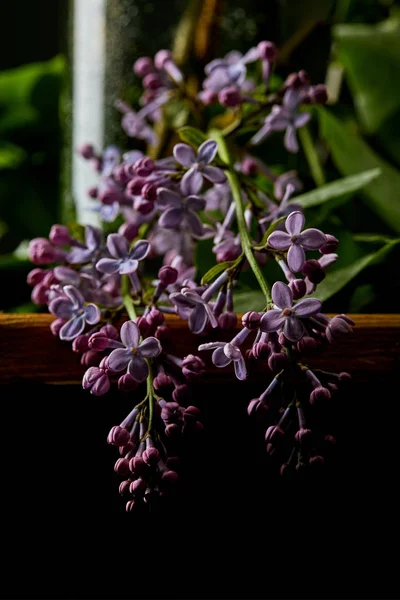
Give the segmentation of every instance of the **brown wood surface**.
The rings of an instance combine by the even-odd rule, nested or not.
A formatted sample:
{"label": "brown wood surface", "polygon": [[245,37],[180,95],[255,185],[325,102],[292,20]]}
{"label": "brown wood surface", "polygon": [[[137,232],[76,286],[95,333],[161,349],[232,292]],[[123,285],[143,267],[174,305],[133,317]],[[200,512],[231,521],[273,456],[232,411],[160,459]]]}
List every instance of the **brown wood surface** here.
{"label": "brown wood surface", "polygon": [[[0,384],[22,381],[32,381],[42,383],[81,383],[85,368],[80,363],[80,355],[73,352],[70,343],[62,342],[52,334],[49,327],[53,317],[48,314],[0,314]],[[350,372],[355,380],[376,382],[380,380],[387,382],[395,381],[400,370],[400,314],[363,314],[361,315],[349,315],[356,323],[354,332],[336,345],[328,345],[320,355],[309,360],[311,366],[337,372],[343,370]],[[193,334],[189,331],[185,322],[174,316],[167,316],[167,324],[172,328],[174,345],[177,356],[184,356],[190,353],[197,353],[207,362],[208,368],[206,379],[215,384],[234,380],[232,365],[224,369],[216,369],[209,361],[210,352],[197,352],[198,345],[210,339]],[[212,339],[224,339],[220,332],[212,331]],[[252,375],[257,379],[264,374],[259,370]],[[230,339],[232,334],[225,335],[225,339]]]}

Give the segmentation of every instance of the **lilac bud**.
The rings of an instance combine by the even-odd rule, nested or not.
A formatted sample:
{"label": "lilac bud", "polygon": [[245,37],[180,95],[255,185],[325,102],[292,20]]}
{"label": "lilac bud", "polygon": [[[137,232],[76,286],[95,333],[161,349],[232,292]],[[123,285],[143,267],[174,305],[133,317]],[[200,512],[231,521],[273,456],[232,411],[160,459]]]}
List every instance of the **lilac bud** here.
{"label": "lilac bud", "polygon": [[286,337],[282,331],[278,336],[278,341],[280,345],[287,348],[291,348],[292,346],[292,342],[286,338]]}
{"label": "lilac bud", "polygon": [[323,255],[328,254],[335,253],[338,247],[339,243],[338,239],[332,235],[330,234],[325,234],[326,240],[319,250]]}
{"label": "lilac bud", "polygon": [[210,89],[206,89],[199,92],[198,96],[200,100],[204,105],[209,106],[213,104],[217,101],[218,96],[217,95],[214,91]]}
{"label": "lilac bud", "polygon": [[179,426],[175,423],[171,423],[167,425],[165,429],[165,433],[168,437],[177,439],[176,438],[180,437],[181,434],[181,430]]}
{"label": "lilac bud", "polygon": [[149,333],[151,328],[150,324],[147,320],[147,318],[143,316],[139,316],[136,321],[136,323],[139,329],[141,336],[145,338]]}
{"label": "lilac bud", "polygon": [[159,310],[155,308],[154,308],[147,314],[146,318],[151,327],[154,329],[164,324],[165,320],[163,313]]}
{"label": "lilac bud", "polygon": [[280,427],[276,425],[271,425],[267,430],[265,436],[265,441],[269,443],[275,444],[281,442],[284,436],[284,432]]}
{"label": "lilac bud", "polygon": [[336,440],[333,436],[329,435],[327,435],[324,437],[324,441],[326,445],[334,447],[335,445],[336,447]]}
{"label": "lilac bud", "polygon": [[269,41],[260,41],[257,47],[259,52],[259,58],[262,60],[267,60],[270,62],[275,62],[277,58],[278,51],[276,46],[273,42]]}
{"label": "lilac bud", "polygon": [[120,446],[119,448],[119,452],[120,456],[125,457],[134,447],[134,443],[131,441],[128,442],[128,443],[123,446]]}
{"label": "lilac bud", "polygon": [[291,290],[293,295],[293,299],[296,300],[302,298],[306,293],[307,289],[306,282],[302,279],[297,278],[299,279],[294,279],[290,281],[288,285]]}
{"label": "lilac bud", "polygon": [[341,382],[348,381],[352,380],[352,376],[349,373],[345,372],[341,372],[339,375],[339,381]]}
{"label": "lilac bud", "polygon": [[52,225],[49,236],[49,241],[56,246],[70,245],[74,241],[70,235],[67,227],[62,225]]}
{"label": "lilac bud", "polygon": [[118,232],[125,237],[128,241],[129,242],[131,242],[137,237],[139,229],[137,224],[133,222],[127,222],[123,224],[119,228]]}
{"label": "lilac bud", "polygon": [[119,486],[119,494],[122,495],[126,494],[129,490],[129,488],[131,481],[129,480],[125,480],[121,482]]}
{"label": "lilac bud", "polygon": [[253,311],[249,311],[244,314],[242,318],[242,325],[248,329],[252,330],[258,328],[260,323],[261,317],[260,313]]}
{"label": "lilac bud", "polygon": [[309,465],[314,469],[321,469],[324,465],[324,458],[321,456],[317,455],[312,457],[309,459]]}
{"label": "lilac bud", "polygon": [[145,179],[141,177],[135,177],[127,184],[126,191],[129,195],[136,196],[140,195],[143,187],[146,183]]}
{"label": "lilac bud", "polygon": [[123,446],[127,444],[130,440],[130,435],[127,429],[123,428],[119,426],[113,426],[110,431],[107,438],[107,442],[112,445],[119,446]]}
{"label": "lilac bud", "polygon": [[318,284],[324,279],[326,275],[320,264],[318,260],[314,259],[310,259],[305,261],[302,267],[301,272],[312,282],[310,283]]}
{"label": "lilac bud", "polygon": [[90,198],[95,199],[98,197],[98,188],[96,187],[91,187],[87,189],[87,194]]}
{"label": "lilac bud", "polygon": [[109,343],[109,338],[103,334],[105,333],[100,332],[96,332],[89,337],[87,344],[88,348],[84,349],[86,350],[89,348],[96,351],[100,352],[104,350],[108,347]]}
{"label": "lilac bud", "polygon": [[331,319],[325,331],[326,337],[329,343],[333,343],[345,336],[353,332],[352,325],[354,322],[350,319],[345,316],[347,315],[337,315]]}
{"label": "lilac bud", "polygon": [[146,75],[143,80],[143,87],[150,90],[154,90],[154,91],[162,87],[163,83],[161,78],[158,74],[154,73],[149,73],[151,74]]}
{"label": "lilac bud", "polygon": [[253,176],[257,174],[258,170],[258,166],[257,161],[253,158],[249,156],[248,156],[243,159],[243,160],[240,167],[243,174],[247,176]]}
{"label": "lilac bud", "polygon": [[75,352],[79,353],[83,353],[89,350],[89,341],[91,336],[87,334],[83,334],[78,336],[73,340],[72,345],[72,350]]}
{"label": "lilac bud", "polygon": [[125,373],[125,374],[119,377],[118,380],[118,389],[123,392],[129,392],[133,391],[138,388],[139,384],[129,373]]}
{"label": "lilac bud", "polygon": [[157,197],[157,188],[155,184],[151,183],[146,183],[142,188],[141,192],[142,198],[143,198],[153,203],[154,203]]}
{"label": "lilac bud", "polygon": [[130,483],[129,490],[130,494],[137,494],[145,491],[146,487],[146,483],[143,479],[139,478]]}
{"label": "lilac bud", "polygon": [[154,65],[152,59],[149,57],[145,56],[137,59],[133,66],[133,70],[135,74],[139,77],[143,78],[154,70]]}
{"label": "lilac bud", "polygon": [[290,88],[294,89],[298,89],[301,87],[302,83],[298,73],[295,73],[295,72],[288,75],[284,83],[284,88],[286,89]]}
{"label": "lilac bud", "polygon": [[311,392],[310,397],[310,404],[313,405],[318,405],[331,399],[331,395],[330,391],[326,388],[320,385],[321,386],[318,386]]}
{"label": "lilac bud", "polygon": [[176,484],[179,479],[179,478],[178,474],[174,471],[170,470],[166,470],[163,474],[161,478],[161,483],[167,485],[172,485]]}
{"label": "lilac bud", "polygon": [[286,354],[282,352],[272,352],[268,359],[268,365],[271,371],[275,374],[279,373],[283,369],[288,365],[288,358]]}
{"label": "lilac bud", "polygon": [[257,342],[253,344],[252,349],[252,353],[255,358],[261,360],[266,360],[271,352],[271,348],[269,344],[265,342]]}
{"label": "lilac bud", "polygon": [[218,316],[218,326],[222,329],[226,331],[230,331],[236,328],[237,322],[237,317],[236,313],[228,311],[227,311]]}
{"label": "lilac bud", "polygon": [[173,389],[173,382],[171,378],[171,377],[164,373],[160,373],[154,378],[153,382],[154,388],[159,392],[164,393]]}
{"label": "lilac bud", "polygon": [[310,91],[308,95],[309,98],[312,103],[319,104],[324,104],[326,103],[328,99],[328,95],[327,88],[325,85],[321,84],[316,84],[318,85],[313,86]]}
{"label": "lilac bud", "polygon": [[84,159],[89,160],[95,157],[95,151],[93,145],[89,144],[83,144],[78,150],[78,152]]}
{"label": "lilac bud", "polygon": [[165,325],[160,325],[162,326],[158,326],[156,330],[154,335],[159,341],[164,343],[164,346],[166,342],[170,341],[171,337],[171,331],[169,327]]}
{"label": "lilac bud", "polygon": [[140,197],[141,198],[136,198],[134,201],[134,209],[142,215],[146,215],[150,213],[151,213],[154,208],[154,201],[148,200],[144,198]]}
{"label": "lilac bud", "polygon": [[155,164],[153,160],[149,157],[145,156],[134,163],[132,167],[134,174],[141,177],[147,177],[153,172],[155,168]]}
{"label": "lilac bud", "polygon": [[177,281],[178,275],[178,271],[174,268],[170,266],[164,266],[159,269],[158,274],[158,278],[164,286],[172,285],[173,284]]}
{"label": "lilac bud", "polygon": [[300,444],[305,447],[309,445],[312,440],[313,436],[312,430],[304,428],[300,428],[296,433],[295,435],[295,439],[298,444]]}
{"label": "lilac bud", "polygon": [[107,323],[109,324],[104,325],[100,328],[100,332],[105,335],[109,338],[116,340],[119,338],[119,333],[117,328],[111,324]]}
{"label": "lilac bud", "polygon": [[298,76],[300,81],[303,86],[308,86],[310,83],[310,78],[308,74],[305,70],[301,70],[298,72]]}
{"label": "lilac bud", "polygon": [[267,404],[261,401],[259,397],[250,401],[247,408],[247,412],[249,416],[255,416],[258,418],[263,418],[267,416],[269,412],[269,408]]}
{"label": "lilac bud", "polygon": [[129,500],[126,504],[126,512],[133,512],[136,508],[137,504],[135,500]]}
{"label": "lilac bud", "polygon": [[64,319],[58,318],[51,322],[50,327],[51,332],[54,336],[58,336],[61,328],[65,323],[66,322]]}
{"label": "lilac bud", "polygon": [[97,352],[92,350],[88,350],[82,354],[80,362],[81,365],[86,367],[97,366],[99,365],[101,359],[101,355]]}
{"label": "lilac bud", "polygon": [[185,422],[194,421],[198,421],[201,415],[201,414],[200,410],[196,407],[194,406],[190,406],[185,409],[183,414],[183,418]]}
{"label": "lilac bud", "polygon": [[241,94],[239,89],[233,86],[229,86],[231,87],[226,87],[221,90],[218,95],[219,102],[225,107],[230,108],[236,107],[242,103],[242,99]]}
{"label": "lilac bud", "polygon": [[136,456],[129,460],[129,468],[132,473],[137,476],[144,477],[149,473],[149,467],[144,461],[142,457],[141,457]]}
{"label": "lilac bud", "polygon": [[51,263],[64,258],[65,255],[66,254],[56,248],[45,238],[35,238],[30,241],[28,247],[28,257],[31,262],[38,265],[42,265]]}
{"label": "lilac bud", "polygon": [[123,458],[119,458],[116,462],[114,466],[114,471],[119,474],[125,476],[127,476],[130,472],[129,466],[129,462],[127,459]]}
{"label": "lilac bud", "polygon": [[282,477],[286,477],[289,476],[292,470],[291,465],[288,463],[286,462],[282,464],[280,468],[280,474]]}
{"label": "lilac bud", "polygon": [[155,466],[160,460],[161,459],[159,451],[156,448],[152,447],[148,447],[143,453],[142,457],[145,463],[149,466]]}
{"label": "lilac bud", "polygon": [[203,375],[205,370],[205,364],[201,358],[192,354],[190,354],[183,358],[182,365],[182,372],[185,377],[190,381],[197,381],[199,377]]}
{"label": "lilac bud", "polygon": [[315,353],[315,352],[319,347],[318,343],[316,339],[306,335],[302,339],[297,342],[297,348],[300,353],[306,355]]}
{"label": "lilac bud", "polygon": [[162,70],[164,69],[166,62],[172,60],[172,55],[171,51],[164,49],[162,49],[157,52],[154,58],[154,63],[157,69]]}
{"label": "lilac bud", "polygon": [[27,280],[26,280],[28,285],[35,286],[42,282],[44,278],[49,271],[38,268],[35,268],[29,272],[27,276]]}
{"label": "lilac bud", "polygon": [[184,384],[175,387],[175,391],[174,389],[172,396],[174,400],[175,401],[179,403],[183,403],[189,399],[191,395],[189,387],[185,384]]}

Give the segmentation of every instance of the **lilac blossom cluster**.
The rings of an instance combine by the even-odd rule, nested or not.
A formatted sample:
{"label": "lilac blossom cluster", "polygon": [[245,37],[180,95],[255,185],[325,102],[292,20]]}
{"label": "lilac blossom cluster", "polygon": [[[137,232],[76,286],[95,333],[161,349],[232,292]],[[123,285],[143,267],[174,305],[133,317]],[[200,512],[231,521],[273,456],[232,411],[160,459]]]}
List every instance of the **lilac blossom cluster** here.
{"label": "lilac blossom cluster", "polygon": [[[276,91],[269,87],[278,52],[272,42],[264,41],[243,55],[235,51],[206,65],[202,87],[195,96],[188,89],[184,75],[168,50],[160,50],[154,58],[140,57],[132,68],[144,86],[138,111],[119,101],[124,133],[138,140],[138,149],[125,151],[110,145],[100,152],[88,143],[78,150],[98,173],[98,186],[87,191],[94,209],[113,232],[105,235],[103,226],[56,224],[46,238],[34,238],[29,245],[29,258],[36,267],[28,274],[34,304],[45,306],[54,317],[50,331],[79,354],[83,370],[82,387],[98,397],[116,388],[136,399],[129,414],[109,431],[108,443],[120,449],[114,472],[123,478],[119,492],[129,497],[125,506],[128,511],[153,503],[178,487],[180,476],[180,458],[186,447],[185,440],[200,435],[202,427],[200,410],[191,403],[191,388],[207,372],[202,352],[212,350],[211,361],[216,368],[231,367],[239,381],[250,378],[255,363],[265,364],[266,387],[259,397],[250,401],[247,413],[266,418],[265,439],[267,453],[280,458],[282,475],[321,467],[335,438],[313,426],[313,409],[329,403],[348,374],[313,370],[307,363],[308,357],[352,332],[354,324],[346,315],[324,316],[321,302],[312,296],[330,266],[337,260],[338,239],[315,228],[305,228],[305,217],[294,196],[303,188],[295,170],[278,175],[256,155],[255,148],[275,133],[284,132],[283,143],[288,152],[298,152],[296,130],[307,124],[311,115],[302,106],[327,101],[326,91],[323,85],[312,85],[306,72],[291,73]],[[155,124],[165,118],[164,108],[171,100],[188,102],[194,112],[206,118],[209,106],[219,103],[231,118],[232,126],[218,132],[191,128],[191,137],[180,130],[167,155],[157,156],[150,151],[157,139]],[[239,286],[242,272],[252,269],[266,298],[264,311],[249,311],[240,318],[235,308],[235,291]],[[187,322],[190,331],[203,337],[195,354],[180,356],[174,345],[171,314]],[[210,240],[216,265],[198,282],[195,258],[196,246],[204,240]],[[245,147],[232,147],[230,135],[251,123],[254,131]],[[281,267],[282,281],[267,282],[264,266],[273,260]],[[256,184],[260,177],[270,184],[270,194]],[[212,330],[214,340],[220,335],[221,341],[203,341]],[[251,110],[241,112],[246,103]]]}

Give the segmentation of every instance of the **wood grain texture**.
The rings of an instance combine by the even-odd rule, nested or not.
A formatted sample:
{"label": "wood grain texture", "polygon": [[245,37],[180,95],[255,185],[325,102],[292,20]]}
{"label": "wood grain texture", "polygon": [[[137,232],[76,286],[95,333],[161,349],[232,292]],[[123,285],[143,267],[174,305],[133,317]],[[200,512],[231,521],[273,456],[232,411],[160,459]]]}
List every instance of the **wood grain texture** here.
{"label": "wood grain texture", "polygon": [[[53,317],[48,314],[0,314],[0,384],[22,381],[33,381],[39,383],[61,383],[80,384],[86,368],[80,365],[80,355],[73,352],[70,343],[62,342],[52,335],[49,327]],[[336,345],[327,345],[322,354],[309,360],[310,366],[337,372],[344,371],[350,372],[355,380],[377,382],[394,383],[400,369],[400,314],[364,314],[360,315],[349,315],[357,323],[353,333]],[[189,331],[185,322],[174,316],[168,316],[166,320],[172,331],[173,353],[181,357],[191,353],[199,354],[207,364],[206,380],[216,384],[223,384],[234,379],[232,364],[224,369],[216,369],[210,362],[211,352],[197,352],[198,345],[211,339],[230,340],[232,333],[224,334],[214,330],[206,339]],[[252,371],[252,381],[265,379],[267,370],[265,364]]]}

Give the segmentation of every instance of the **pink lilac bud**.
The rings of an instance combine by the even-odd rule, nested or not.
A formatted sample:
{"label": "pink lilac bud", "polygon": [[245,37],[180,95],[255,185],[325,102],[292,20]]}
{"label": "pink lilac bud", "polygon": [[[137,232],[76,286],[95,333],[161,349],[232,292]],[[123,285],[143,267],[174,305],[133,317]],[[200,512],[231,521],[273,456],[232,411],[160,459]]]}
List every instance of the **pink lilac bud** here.
{"label": "pink lilac bud", "polygon": [[87,189],[87,194],[90,198],[95,199],[98,197],[98,188],[96,187],[91,187]]}
{"label": "pink lilac bud", "polygon": [[283,369],[288,365],[288,358],[286,354],[282,352],[272,352],[268,359],[268,365],[271,371],[275,374],[279,373]]}
{"label": "pink lilac bud", "polygon": [[218,96],[215,92],[210,89],[206,89],[199,92],[198,96],[200,100],[205,106],[209,106],[213,104],[217,101],[218,97]]}
{"label": "pink lilac bud", "polygon": [[330,320],[328,325],[325,331],[326,337],[329,343],[333,343],[345,336],[353,332],[352,326],[354,326],[354,321],[353,321],[345,315],[337,315]]}
{"label": "pink lilac bud", "polygon": [[295,73],[295,72],[288,75],[284,83],[284,88],[287,89],[287,88],[298,89],[302,86],[302,83],[298,73]]}
{"label": "pink lilac bud", "polygon": [[154,329],[154,330],[158,327],[164,324],[165,320],[165,318],[162,312],[155,308],[154,308],[147,314],[146,318],[152,329]]}
{"label": "pink lilac bud", "polygon": [[183,403],[189,399],[191,394],[190,395],[190,390],[188,386],[186,384],[182,384],[175,387],[174,392],[173,390],[172,396],[175,402],[182,403]]}
{"label": "pink lilac bud", "polygon": [[129,490],[130,485],[131,481],[129,480],[125,480],[121,482],[119,486],[119,494],[122,495],[126,494]]}
{"label": "pink lilac bud", "polygon": [[120,164],[114,169],[113,174],[114,179],[119,183],[124,186],[129,182],[131,178],[128,174],[127,172],[126,165],[124,164]]}
{"label": "pink lilac bud", "polygon": [[286,337],[282,331],[278,336],[278,343],[282,346],[287,348],[291,348],[292,346],[292,342],[286,338]]}
{"label": "pink lilac bud", "polygon": [[174,471],[170,470],[168,470],[163,473],[160,484],[161,483],[164,485],[172,485],[176,484],[179,479],[179,478],[178,474]]}
{"label": "pink lilac bud", "polygon": [[269,408],[267,404],[259,399],[261,398],[257,398],[250,401],[247,408],[247,412],[249,416],[255,416],[259,418],[263,418],[267,416],[269,412]]}
{"label": "pink lilac bud", "polygon": [[154,201],[148,200],[144,198],[140,197],[141,198],[136,198],[134,201],[134,209],[142,215],[145,215],[149,214],[153,211],[154,207]]}
{"label": "pink lilac bud", "polygon": [[311,392],[310,397],[310,404],[313,405],[318,405],[327,401],[331,399],[331,395],[330,391],[326,388],[320,385],[321,386],[318,386]]}
{"label": "pink lilac bud", "polygon": [[305,70],[301,70],[298,72],[298,76],[302,85],[304,86],[308,86],[310,83],[310,78],[308,74]]}
{"label": "pink lilac bud", "polygon": [[225,312],[218,316],[218,326],[222,329],[226,331],[230,331],[235,329],[237,325],[237,317],[236,313],[225,311]]}
{"label": "pink lilac bud", "polygon": [[341,382],[348,381],[352,380],[352,376],[349,373],[345,372],[341,372],[339,375],[339,381]]}
{"label": "pink lilac bud", "polygon": [[293,299],[296,300],[302,298],[306,293],[307,288],[306,285],[305,281],[302,279],[294,279],[290,281],[288,285],[291,290],[293,295]]}
{"label": "pink lilac bud", "polygon": [[149,466],[153,466],[157,465],[161,458],[160,455],[159,451],[155,448],[153,447],[149,447],[143,452],[142,457],[144,462]]}
{"label": "pink lilac bud", "polygon": [[195,382],[204,374],[205,370],[205,364],[201,358],[192,354],[190,354],[183,358],[182,365],[182,372],[185,377],[188,381]]}
{"label": "pink lilac bud", "polygon": [[282,464],[280,468],[280,475],[283,477],[287,477],[291,474],[292,470],[292,466],[287,462],[286,462]]}
{"label": "pink lilac bud", "polygon": [[155,91],[159,89],[159,88],[163,86],[163,82],[160,76],[156,73],[151,73],[147,75],[146,75],[143,80],[143,87],[147,89]]}
{"label": "pink lilac bud", "polygon": [[336,446],[336,440],[333,436],[329,435],[326,435],[324,438],[324,442],[329,446]]}
{"label": "pink lilac bud", "polygon": [[269,344],[265,342],[260,341],[253,344],[252,349],[252,353],[255,358],[261,360],[265,360],[269,357],[271,350],[271,348]]}
{"label": "pink lilac bud", "polygon": [[301,272],[312,282],[310,283],[319,284],[326,276],[326,275],[320,264],[318,260],[314,259],[310,259],[305,261],[302,267]]}
{"label": "pink lilac bud", "polygon": [[253,311],[248,311],[250,312],[245,313],[242,318],[242,323],[243,327],[245,327],[251,330],[256,329],[259,327],[259,322],[260,324],[261,317],[260,313]]}
{"label": "pink lilac bud", "polygon": [[317,351],[319,347],[318,343],[316,339],[309,336],[303,336],[303,338],[302,339],[298,341],[296,346],[299,352],[306,355],[315,353],[315,351]]}
{"label": "pink lilac bud", "polygon": [[50,329],[51,333],[55,336],[58,336],[60,331],[60,330],[65,323],[66,322],[64,319],[58,318],[54,320],[53,320],[50,325]]}
{"label": "pink lilac bud", "polygon": [[135,500],[129,500],[126,504],[126,512],[132,512],[137,509],[137,504]]}
{"label": "pink lilac bud", "polygon": [[95,157],[95,151],[93,145],[89,144],[83,144],[78,150],[78,152],[84,159],[89,160]]}
{"label": "pink lilac bud", "polygon": [[309,446],[312,440],[313,436],[313,434],[311,430],[306,428],[301,428],[296,432],[295,437],[295,439],[297,443],[302,445],[304,447]]}
{"label": "pink lilac bud", "polygon": [[141,457],[136,456],[129,460],[129,468],[132,473],[137,476],[144,477],[149,474],[149,466],[147,465],[142,457]]}
{"label": "pink lilac bud", "polygon": [[309,465],[314,469],[319,469],[323,467],[325,462],[323,457],[318,455],[314,456],[309,459]]}
{"label": "pink lilac bud", "polygon": [[135,390],[138,388],[139,384],[129,373],[126,373],[118,378],[118,389],[123,392],[130,392]]}
{"label": "pink lilac bud", "polygon": [[284,431],[279,426],[273,425],[267,429],[265,436],[265,441],[270,443],[274,442],[275,443],[281,441],[284,436]]}
{"label": "pink lilac bud", "polygon": [[138,234],[139,228],[137,224],[132,222],[127,222],[123,224],[122,224],[118,230],[118,234],[119,233],[125,237],[128,241],[128,242],[132,242],[137,236]]}
{"label": "pink lilac bud", "polygon": [[133,66],[133,70],[135,74],[139,77],[143,78],[154,70],[154,63],[150,57],[145,56],[137,59]]}
{"label": "pink lilac bud", "polygon": [[107,442],[112,445],[119,446],[123,446],[127,444],[130,440],[130,435],[128,430],[119,426],[113,426],[110,431],[107,438]]}
{"label": "pink lilac bud", "polygon": [[155,184],[151,183],[146,183],[142,188],[141,192],[142,198],[143,198],[153,203],[154,203],[157,198],[157,188]]}
{"label": "pink lilac bud", "polygon": [[171,423],[167,425],[165,429],[165,433],[168,437],[177,439],[177,438],[181,436],[181,430],[179,426],[175,423]]}
{"label": "pink lilac bud", "polygon": [[132,494],[139,494],[142,492],[144,493],[147,484],[146,483],[143,479],[139,478],[133,481],[132,481],[129,487],[129,492]]}
{"label": "pink lilac bud", "polygon": [[178,272],[175,268],[168,266],[162,266],[158,272],[158,278],[165,287],[169,285],[173,285],[177,280],[178,276]]}
{"label": "pink lilac bud", "polygon": [[49,241],[56,246],[67,246],[74,242],[73,238],[70,236],[69,231],[67,227],[62,225],[52,225],[49,236]]}
{"label": "pink lilac bud", "polygon": [[173,389],[174,385],[172,380],[171,377],[166,374],[161,372],[154,378],[153,383],[154,387],[158,392],[163,393],[170,391]]}
{"label": "pink lilac bud", "polygon": [[42,269],[38,268],[35,268],[29,272],[27,276],[27,280],[26,280],[28,285],[35,286],[42,282],[44,278],[49,271],[47,270]]}
{"label": "pink lilac bud", "polygon": [[142,316],[139,316],[136,321],[136,323],[139,328],[140,333],[142,337],[146,337],[149,333],[151,329],[151,326],[146,317]]}
{"label": "pink lilac bud", "polygon": [[72,345],[72,350],[75,352],[79,353],[83,353],[89,350],[89,341],[91,336],[88,334],[83,334],[78,336],[73,340]]}
{"label": "pink lilac bud", "polygon": [[171,51],[164,49],[162,49],[157,52],[154,58],[154,63],[157,69],[162,70],[164,69],[166,62],[172,60],[172,55]]}
{"label": "pink lilac bud", "polygon": [[316,84],[318,85],[313,86],[310,91],[308,95],[309,98],[312,103],[320,104],[324,104],[327,102],[328,98],[328,93],[327,88],[325,85],[321,84]]}
{"label": "pink lilac bud", "polygon": [[123,476],[126,476],[130,474],[129,463],[128,459],[123,458],[119,458],[116,462],[114,466],[114,471],[119,474]]}
{"label": "pink lilac bud", "polygon": [[152,174],[155,168],[155,162],[150,158],[145,156],[134,163],[133,168],[134,173],[138,176],[143,177],[147,177]]}
{"label": "pink lilac bud", "polygon": [[28,254],[29,260],[35,264],[40,265],[49,264],[57,261],[61,261],[66,257],[66,253],[56,248],[45,238],[34,238],[29,242],[28,249]]}
{"label": "pink lilac bud", "polygon": [[339,243],[338,239],[332,235],[330,234],[325,234],[326,240],[324,244],[320,247],[319,251],[323,254],[328,254],[335,253],[338,247]]}
{"label": "pink lilac bud", "polygon": [[257,174],[258,172],[258,165],[257,161],[253,158],[249,156],[248,156],[243,159],[243,160],[240,166],[240,168],[243,174],[247,176],[253,176]]}
{"label": "pink lilac bud", "polygon": [[275,62],[277,58],[278,51],[276,46],[273,42],[269,41],[260,41],[257,47],[259,52],[259,58],[262,60],[267,60],[270,62]]}
{"label": "pink lilac bud", "polygon": [[88,350],[88,351],[83,353],[81,357],[80,364],[83,366],[87,367],[98,366],[100,362],[102,357],[100,356],[102,355],[97,352],[92,350]]}
{"label": "pink lilac bud", "polygon": [[194,406],[190,406],[185,409],[183,414],[183,418],[185,422],[194,421],[198,421],[201,415],[201,414],[200,410],[196,407]]}
{"label": "pink lilac bud", "polygon": [[156,330],[154,335],[159,341],[164,343],[164,346],[166,342],[170,341],[171,337],[171,331],[169,327],[165,325],[161,325],[163,326],[158,326]]}
{"label": "pink lilac bud", "polygon": [[135,196],[139,196],[141,193],[143,187],[146,183],[146,179],[141,177],[135,177],[127,184],[126,191],[129,195]]}
{"label": "pink lilac bud", "polygon": [[108,347],[110,342],[108,337],[104,333],[99,331],[95,333],[90,336],[87,342],[87,346],[86,350],[90,348],[91,349],[100,352],[104,350]]}
{"label": "pink lilac bud", "polygon": [[242,103],[242,99],[241,94],[239,89],[233,86],[229,87],[226,87],[221,90],[218,95],[219,102],[225,107],[229,108],[233,108],[238,106]]}

